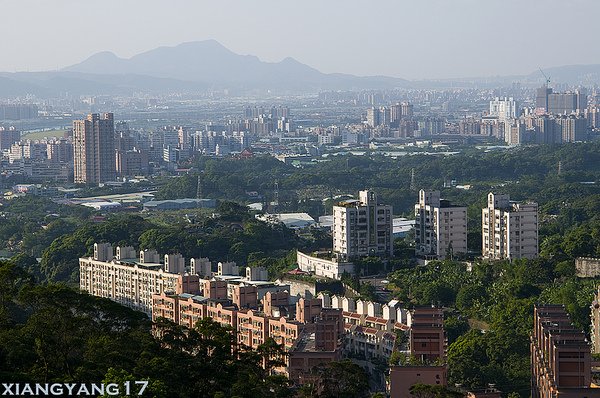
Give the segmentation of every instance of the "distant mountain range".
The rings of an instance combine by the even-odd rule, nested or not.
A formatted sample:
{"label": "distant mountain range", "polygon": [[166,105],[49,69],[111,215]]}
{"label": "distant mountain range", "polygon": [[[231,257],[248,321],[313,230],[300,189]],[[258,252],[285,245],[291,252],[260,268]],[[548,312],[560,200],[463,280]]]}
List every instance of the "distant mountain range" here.
{"label": "distant mountain range", "polygon": [[[458,86],[480,86],[489,87],[508,84],[517,81],[528,84],[543,83],[539,70],[528,75],[484,78],[410,81],[404,79],[381,76],[362,77],[340,73],[326,74],[290,58],[274,63],[264,62],[254,56],[236,54],[213,40],[179,44],[173,47],[161,47],[139,54],[128,59],[121,58],[110,52],[97,53],[82,62],[54,72],[40,72],[0,73],[0,97],[30,94],[49,96],[67,92],[74,95],[89,94],[125,94],[135,92],[160,93],[171,92],[200,92],[209,89],[228,89],[242,91],[269,91],[281,93],[304,92],[315,92],[327,90],[349,90],[405,88],[428,88]],[[600,81],[600,65],[576,65],[544,69],[553,82],[590,85]]]}
{"label": "distant mountain range", "polygon": [[254,56],[237,54],[229,50],[213,39],[205,41],[184,43],[174,47],[160,47],[137,55],[128,59],[120,58],[109,52],[98,53],[78,64],[63,69],[63,71],[98,74],[131,74],[174,79],[193,82],[201,82],[209,87],[220,88],[262,89],[308,91],[335,89],[401,87],[408,85],[407,80],[380,76],[364,77],[342,74],[324,74],[291,58],[275,63],[264,62]]}

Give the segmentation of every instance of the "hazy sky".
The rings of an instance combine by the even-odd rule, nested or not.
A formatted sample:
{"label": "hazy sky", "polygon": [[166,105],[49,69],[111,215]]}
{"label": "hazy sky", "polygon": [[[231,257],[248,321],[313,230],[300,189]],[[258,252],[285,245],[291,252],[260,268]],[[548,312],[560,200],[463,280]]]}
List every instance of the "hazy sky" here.
{"label": "hazy sky", "polygon": [[170,46],[189,41],[215,39],[236,53],[255,55],[266,61],[278,61],[289,56],[325,72],[341,72],[362,75],[387,75],[412,79],[523,74],[548,66],[600,63],[600,50],[596,43],[600,0],[274,0],[0,0],[0,71],[52,70],[76,63],[99,51],[111,51],[124,58],[160,46]]}

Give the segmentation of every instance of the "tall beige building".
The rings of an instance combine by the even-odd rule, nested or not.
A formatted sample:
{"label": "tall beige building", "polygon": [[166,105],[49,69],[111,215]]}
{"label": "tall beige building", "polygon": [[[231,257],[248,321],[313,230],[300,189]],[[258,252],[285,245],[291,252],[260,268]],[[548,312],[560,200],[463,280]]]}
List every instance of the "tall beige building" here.
{"label": "tall beige building", "polygon": [[114,120],[112,112],[101,114],[89,114],[86,119],[73,121],[74,172],[74,183],[96,184],[114,180],[116,173],[115,146],[114,135]]}
{"label": "tall beige building", "polygon": [[420,190],[419,195],[419,201],[415,206],[415,223],[416,255],[423,257],[440,259],[450,255],[463,254],[467,252],[467,207],[452,206],[450,202],[440,198],[440,192]]}
{"label": "tall beige building", "polygon": [[333,207],[333,250],[343,259],[349,259],[370,256],[393,256],[392,215],[392,206],[379,204],[376,194],[370,190],[359,191],[359,200],[347,200],[339,203]]}
{"label": "tall beige building", "polygon": [[510,202],[509,195],[505,195],[489,193],[487,207],[482,209],[482,257],[490,259],[512,259],[525,258],[532,259],[538,257],[538,203],[521,203]]}

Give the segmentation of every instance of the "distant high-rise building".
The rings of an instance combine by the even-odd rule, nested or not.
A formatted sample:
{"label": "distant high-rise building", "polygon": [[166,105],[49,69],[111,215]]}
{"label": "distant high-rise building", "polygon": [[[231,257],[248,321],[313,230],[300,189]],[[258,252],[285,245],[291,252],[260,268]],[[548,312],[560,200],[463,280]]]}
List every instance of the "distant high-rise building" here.
{"label": "distant high-rise building", "polygon": [[503,123],[504,131],[504,136],[505,142],[509,145],[518,145],[526,143],[531,143],[534,131],[532,130],[527,131],[525,123],[519,119],[511,119],[513,120],[508,120]]}
{"label": "distant high-rise building", "polygon": [[13,128],[6,129],[0,126],[0,151],[7,149],[10,149],[13,144],[20,141],[21,132]]}
{"label": "distant high-rise building", "polygon": [[557,115],[567,115],[574,113],[583,114],[588,106],[587,96],[587,91],[584,89],[579,89],[573,92],[566,92],[562,93],[554,92],[549,88],[544,87],[537,89],[536,106],[538,113],[545,113]]}
{"label": "distant high-rise building", "polygon": [[73,146],[71,142],[64,138],[47,141],[46,146],[46,152],[48,160],[53,162],[66,163],[73,163]]}
{"label": "distant high-rise building", "polygon": [[497,97],[493,100],[489,102],[489,115],[497,117],[501,120],[507,120],[519,116],[518,113],[517,103],[512,97],[508,98],[507,97],[501,98]]}
{"label": "distant high-rise building", "polygon": [[142,175],[148,175],[149,169],[148,152],[138,149],[125,151],[119,150],[116,153],[116,172],[119,177]]}
{"label": "distant high-rise building", "polygon": [[405,117],[412,117],[413,115],[413,106],[411,103],[407,102],[402,102],[401,104],[402,116]]}
{"label": "distant high-rise building", "polygon": [[552,89],[546,85],[541,87],[536,90],[536,111],[538,114],[547,112],[548,108],[548,96],[552,93]]}
{"label": "distant high-rise building", "polygon": [[596,105],[592,105],[587,108],[586,113],[587,123],[589,127],[596,128],[600,128],[600,106]]}
{"label": "distant high-rise building", "polygon": [[415,213],[416,223],[415,227],[416,251],[417,255],[425,257],[443,258],[450,255],[462,253],[463,254],[467,252],[467,207],[452,206],[450,202],[440,198],[440,191],[428,191],[420,190],[419,195],[419,201],[415,206]]}
{"label": "distant high-rise building", "polygon": [[38,109],[37,105],[31,104],[2,104],[0,107],[0,120],[15,120],[32,119],[38,117]]}
{"label": "distant high-rise building", "polygon": [[392,206],[380,204],[375,193],[369,190],[359,191],[359,199],[341,202],[333,207],[333,250],[345,259],[364,257],[372,255],[377,256],[391,256],[393,253]]}
{"label": "distant high-rise building", "polygon": [[374,107],[370,107],[372,108],[367,109],[367,124],[372,127],[375,127],[380,125],[380,116],[379,109]]}
{"label": "distant high-rise building", "polygon": [[106,113],[102,114],[89,114],[86,119],[73,121],[74,172],[74,183],[96,184],[114,180],[116,174],[114,118],[112,113]]}
{"label": "distant high-rise building", "polygon": [[482,209],[482,254],[484,258],[495,259],[512,259],[525,258],[532,259],[538,257],[538,203],[518,203],[510,202],[509,195],[502,195],[489,193],[487,207]]}
{"label": "distant high-rise building", "polygon": [[400,121],[402,118],[402,106],[399,102],[394,105],[390,106],[390,123],[396,127],[398,126]]}
{"label": "distant high-rise building", "polygon": [[587,137],[587,118],[581,117],[574,115],[563,115],[565,116],[557,117],[555,120],[561,131],[561,141],[557,142],[573,142],[584,141]]}
{"label": "distant high-rise building", "polygon": [[548,97],[548,105],[547,112],[550,114],[569,114],[573,112],[577,109],[577,95],[574,93],[551,93]]}

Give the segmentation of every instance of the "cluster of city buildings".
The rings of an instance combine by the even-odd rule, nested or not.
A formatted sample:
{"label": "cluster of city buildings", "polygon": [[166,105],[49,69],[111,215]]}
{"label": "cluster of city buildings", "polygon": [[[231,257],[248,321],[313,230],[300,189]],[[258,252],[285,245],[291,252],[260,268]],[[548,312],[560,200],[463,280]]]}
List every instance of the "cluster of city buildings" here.
{"label": "cluster of city buildings", "polygon": [[479,115],[472,113],[458,120],[453,120],[431,111],[420,115],[414,113],[412,104],[406,101],[389,106],[372,107],[368,109],[364,123],[373,130],[370,133],[372,137],[415,138],[448,135],[479,137],[492,137],[505,142],[510,145],[531,144],[552,144],[583,141],[587,140],[591,131],[600,127],[599,121],[600,109],[596,102],[588,103],[588,95],[586,90],[581,88],[564,92],[557,92],[545,85],[537,90],[533,103],[528,106],[521,107],[514,97],[495,97],[489,101],[489,109]]}
{"label": "cluster of city buildings", "polygon": [[[87,115],[84,119],[73,121],[72,129],[62,138],[32,140],[22,139],[18,130],[0,127],[0,150],[3,154],[2,169],[3,174],[21,176],[29,183],[44,182],[70,182],[94,184],[146,175],[159,170],[175,172],[178,164],[196,154],[215,156],[236,156],[249,148],[255,151],[277,155],[288,153],[315,158],[334,147],[363,146],[382,139],[389,141],[421,138],[460,136],[464,139],[473,140],[486,137],[503,141],[510,145],[531,144],[551,144],[589,140],[591,132],[599,128],[600,100],[596,92],[589,97],[584,89],[556,92],[546,85],[537,91],[533,101],[522,107],[515,97],[494,97],[489,102],[489,110],[475,112],[465,111],[459,119],[451,106],[438,108],[435,104],[444,100],[448,103],[463,96],[484,95],[481,91],[456,93],[440,92],[406,93],[402,97],[411,99],[384,105],[380,102],[395,96],[364,93],[360,100],[373,105],[360,117],[337,117],[346,122],[329,125],[301,119],[306,125],[294,122],[288,106],[275,106],[267,108],[261,106],[245,107],[239,117],[209,123],[202,127],[166,126],[145,131],[131,131],[125,122],[115,123],[111,113]],[[27,118],[38,114],[36,105],[0,104],[0,120]],[[416,107],[411,100],[419,102]]]}
{"label": "cluster of city buildings", "polygon": [[447,120],[441,116],[427,115],[415,116],[414,109],[414,105],[407,101],[388,106],[372,107],[367,110],[365,124],[371,129],[370,133],[373,137],[416,138],[442,134],[447,132]]}
{"label": "cluster of city buildings", "polygon": [[[129,307],[146,313],[154,319],[165,318],[178,324],[193,327],[198,321],[207,318],[231,328],[237,343],[256,349],[270,338],[283,346],[286,352],[286,366],[278,370],[300,385],[310,378],[310,371],[314,366],[350,356],[371,360],[376,358],[388,361],[395,350],[420,361],[420,368],[435,366],[443,376],[436,379],[438,385],[446,382],[445,364],[446,342],[443,326],[443,314],[439,308],[419,308],[409,311],[401,307],[397,301],[383,304],[322,293],[317,296],[290,296],[290,286],[267,281],[267,271],[263,268],[246,268],[243,277],[235,263],[218,263],[216,273],[208,258],[193,258],[187,263],[180,254],[159,255],[154,249],[137,251],[127,245],[114,248],[108,243],[95,243],[92,257],[80,258],[80,289],[93,295],[108,298]],[[410,371],[411,367],[402,363],[397,366],[399,374],[392,379],[392,389],[406,389],[405,380],[429,381],[428,376],[421,376],[421,370]],[[398,330],[407,335],[406,341],[396,345],[396,337]]]}
{"label": "cluster of city buildings", "polygon": [[[84,119],[72,121],[72,128],[64,137],[32,140],[21,138],[21,132],[13,127],[0,127],[0,153],[3,158],[1,170],[6,175],[21,175],[29,182],[45,182],[97,184],[114,181],[118,178],[129,178],[137,176],[146,176],[157,170],[175,171],[179,162],[184,161],[196,154],[219,156],[239,155],[252,146],[270,148],[274,145],[296,143],[311,147],[305,137],[287,136],[288,132],[296,132],[290,117],[290,109],[279,105],[266,111],[263,107],[244,108],[244,119],[230,120],[224,124],[207,124],[203,130],[180,126],[167,126],[147,132],[131,131],[125,122],[115,122],[113,113],[90,113]],[[311,154],[316,155],[320,152],[316,149]]]}
{"label": "cluster of city buildings", "polygon": [[44,140],[21,140],[21,132],[13,127],[7,128],[0,127],[0,155],[4,154],[1,169],[3,173],[22,175],[27,177],[29,181],[44,183],[50,182],[63,183],[72,181],[73,145],[67,138],[55,138]]}
{"label": "cluster of city buildings", "polygon": [[583,141],[587,140],[589,131],[598,127],[598,116],[600,109],[595,105],[588,105],[588,98],[587,93],[583,88],[570,92],[555,92],[546,85],[538,89],[534,108],[525,108],[522,112],[514,98],[496,98],[490,102],[490,107],[488,115],[482,118],[478,126],[472,124],[469,128],[477,130],[490,133],[510,145],[529,144],[556,144]]}

